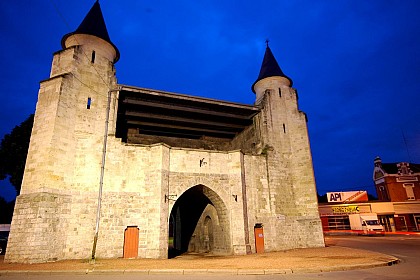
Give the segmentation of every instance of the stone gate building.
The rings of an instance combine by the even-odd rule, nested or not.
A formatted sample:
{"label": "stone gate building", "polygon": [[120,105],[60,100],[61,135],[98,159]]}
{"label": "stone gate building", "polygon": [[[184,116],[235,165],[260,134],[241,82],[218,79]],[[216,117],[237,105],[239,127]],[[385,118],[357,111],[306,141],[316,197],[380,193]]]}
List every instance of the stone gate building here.
{"label": "stone gate building", "polygon": [[[324,246],[323,234],[317,206],[316,190],[305,114],[298,107],[297,93],[292,87],[292,80],[283,73],[267,45],[259,76],[252,86],[256,99],[254,106],[117,84],[115,65],[119,58],[119,51],[109,37],[99,4],[96,2],[76,31],[62,37],[62,49],[54,54],[50,78],[41,82],[30,144],[21,191],[17,198],[6,257],[8,262],[44,262],[64,259],[136,257],[151,258],[167,258],[169,253],[177,254],[189,251],[219,254],[244,254],[256,252],[256,238],[262,239],[265,251]],[[253,234],[256,227],[260,230],[258,235]]]}

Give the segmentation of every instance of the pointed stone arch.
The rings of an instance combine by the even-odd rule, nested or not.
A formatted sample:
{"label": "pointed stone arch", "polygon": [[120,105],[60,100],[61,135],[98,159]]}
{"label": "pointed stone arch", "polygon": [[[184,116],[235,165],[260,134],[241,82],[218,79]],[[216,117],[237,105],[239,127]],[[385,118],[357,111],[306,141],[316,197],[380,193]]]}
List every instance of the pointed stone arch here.
{"label": "pointed stone arch", "polygon": [[173,246],[169,250],[169,258],[186,252],[204,252],[216,254],[230,254],[232,251],[230,236],[230,225],[228,217],[228,211],[226,205],[217,193],[205,185],[200,184],[187,189],[177,200],[171,210],[169,222],[172,229],[173,239]]}

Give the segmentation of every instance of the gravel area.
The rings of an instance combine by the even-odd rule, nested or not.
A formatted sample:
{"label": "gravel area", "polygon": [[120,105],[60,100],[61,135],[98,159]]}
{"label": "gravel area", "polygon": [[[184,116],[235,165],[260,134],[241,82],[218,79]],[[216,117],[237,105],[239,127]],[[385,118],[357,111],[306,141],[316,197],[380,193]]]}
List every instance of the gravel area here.
{"label": "gravel area", "polygon": [[240,256],[218,256],[206,254],[187,254],[171,259],[98,259],[93,263],[88,260],[70,260],[47,263],[35,264],[12,264],[4,262],[4,255],[0,259],[0,270],[6,270],[10,271],[19,270],[23,271],[58,270],[62,271],[69,270],[121,270],[166,269],[278,269],[312,269],[341,267],[362,265],[366,266],[371,264],[385,263],[396,259],[390,256],[369,251],[347,248],[336,246],[321,248],[298,249],[260,254],[255,254]]}

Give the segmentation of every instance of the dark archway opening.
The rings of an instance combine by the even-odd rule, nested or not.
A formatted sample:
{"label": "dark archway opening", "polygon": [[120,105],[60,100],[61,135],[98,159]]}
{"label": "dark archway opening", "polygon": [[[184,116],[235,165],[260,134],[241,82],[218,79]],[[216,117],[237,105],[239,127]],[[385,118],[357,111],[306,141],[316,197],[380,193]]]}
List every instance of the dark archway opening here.
{"label": "dark archway opening", "polygon": [[193,187],[186,191],[178,198],[173,207],[169,219],[169,237],[168,258],[172,258],[182,254],[188,251],[189,243],[198,221],[207,205],[212,203],[208,197],[204,194],[203,190],[204,186],[202,184],[197,186]]}

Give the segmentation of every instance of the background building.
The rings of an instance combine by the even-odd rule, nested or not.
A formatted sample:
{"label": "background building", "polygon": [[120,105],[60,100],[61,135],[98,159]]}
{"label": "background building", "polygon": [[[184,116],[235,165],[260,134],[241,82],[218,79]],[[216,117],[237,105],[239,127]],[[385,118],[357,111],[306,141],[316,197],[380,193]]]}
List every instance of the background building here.
{"label": "background building", "polygon": [[[348,215],[358,213],[376,213],[380,222],[388,232],[403,231],[420,231],[420,164],[403,162],[397,163],[383,163],[378,156],[374,161],[374,166],[373,177],[378,197],[378,201],[362,202],[360,200],[352,201],[343,204],[341,200],[335,199],[328,199],[331,203],[320,205],[319,208],[324,231],[335,230],[350,230],[350,225]],[[332,193],[331,198],[340,197]]]}
{"label": "background building", "polygon": [[396,163],[382,163],[381,159],[377,157],[374,162],[375,165],[373,177],[379,201],[391,201],[395,202],[420,200],[420,164],[404,162]]}

